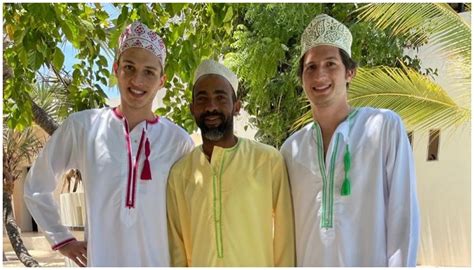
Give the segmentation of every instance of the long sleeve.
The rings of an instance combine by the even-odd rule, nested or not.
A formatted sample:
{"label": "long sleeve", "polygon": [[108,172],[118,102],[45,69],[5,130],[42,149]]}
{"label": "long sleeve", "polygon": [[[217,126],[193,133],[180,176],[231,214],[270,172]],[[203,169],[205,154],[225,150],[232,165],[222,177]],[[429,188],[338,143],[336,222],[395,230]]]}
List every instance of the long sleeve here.
{"label": "long sleeve", "polygon": [[274,253],[274,266],[281,267],[295,267],[295,258],[296,254],[295,252],[294,219],[291,195],[290,192],[288,176],[286,166],[283,157],[279,153],[278,163],[273,164],[273,196],[274,218],[274,241],[273,245]]}
{"label": "long sleeve", "polygon": [[184,267],[188,266],[187,262],[185,246],[182,226],[180,218],[180,211],[178,203],[178,196],[180,196],[176,191],[174,186],[177,176],[178,172],[172,169],[168,180],[167,191],[167,215],[168,225],[169,245],[171,264],[171,266],[176,267]]}
{"label": "long sleeve", "polygon": [[387,151],[386,153],[388,201],[386,226],[387,230],[387,252],[388,266],[393,267],[408,266],[412,267],[416,266],[416,258],[419,239],[419,212],[416,191],[416,178],[413,159],[412,152],[403,124],[400,118],[396,115],[396,120],[391,122],[387,131],[389,137],[386,142]]}
{"label": "long sleeve", "polygon": [[39,226],[44,232],[53,249],[57,249],[63,245],[74,239],[74,237],[68,229],[61,224],[58,207],[53,195],[57,185],[63,174],[69,169],[77,167],[77,151],[76,128],[73,123],[72,119],[69,118],[54,133],[41,152],[32,166],[26,178],[24,188],[24,196],[25,202],[31,214]]}

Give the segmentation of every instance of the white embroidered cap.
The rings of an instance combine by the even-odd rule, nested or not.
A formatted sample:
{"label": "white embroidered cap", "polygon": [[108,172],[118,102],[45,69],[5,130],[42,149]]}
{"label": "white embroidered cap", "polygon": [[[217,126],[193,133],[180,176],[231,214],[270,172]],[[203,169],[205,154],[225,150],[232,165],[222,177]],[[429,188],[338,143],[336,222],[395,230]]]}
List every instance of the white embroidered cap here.
{"label": "white embroidered cap", "polygon": [[144,24],[139,21],[136,21],[129,25],[128,25],[124,31],[119,38],[119,42],[118,53],[117,58],[127,49],[135,47],[139,48],[143,48],[149,51],[159,58],[163,69],[165,65],[166,55],[166,48],[164,43],[161,37],[156,33],[152,31]]}
{"label": "white embroidered cap", "polygon": [[212,60],[204,60],[198,67],[195,72],[193,83],[194,85],[198,79],[202,76],[210,74],[214,74],[219,75],[225,78],[231,85],[235,93],[237,94],[238,86],[238,79],[236,75],[230,70],[226,67],[224,65]]}
{"label": "white embroidered cap", "polygon": [[343,50],[351,57],[351,52],[352,36],[350,30],[346,26],[335,19],[325,14],[320,14],[315,17],[306,28],[302,35],[301,40],[301,45],[302,49],[300,57],[301,57],[309,50],[314,47],[321,45],[328,45],[333,46],[339,48]]}

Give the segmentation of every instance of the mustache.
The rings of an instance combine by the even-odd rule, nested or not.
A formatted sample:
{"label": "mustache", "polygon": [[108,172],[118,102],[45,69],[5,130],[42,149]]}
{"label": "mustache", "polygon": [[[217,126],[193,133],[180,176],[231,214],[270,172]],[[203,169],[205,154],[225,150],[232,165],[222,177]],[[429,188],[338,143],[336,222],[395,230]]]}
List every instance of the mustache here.
{"label": "mustache", "polygon": [[225,119],[225,115],[222,113],[215,111],[211,111],[213,112],[206,112],[200,115],[202,116],[198,117],[202,120],[205,120],[203,119],[209,116],[218,116],[222,118],[223,119]]}

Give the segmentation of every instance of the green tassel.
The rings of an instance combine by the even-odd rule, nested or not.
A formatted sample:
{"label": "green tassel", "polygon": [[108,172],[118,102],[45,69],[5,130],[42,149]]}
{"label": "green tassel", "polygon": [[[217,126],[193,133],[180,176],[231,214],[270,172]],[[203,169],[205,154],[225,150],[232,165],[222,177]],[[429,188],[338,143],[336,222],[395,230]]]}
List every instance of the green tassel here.
{"label": "green tassel", "polygon": [[346,178],[348,177],[347,175],[350,169],[351,165],[351,159],[348,145],[346,145],[346,147],[344,157],[344,170],[346,174],[345,176]]}
{"label": "green tassel", "polygon": [[350,182],[346,177],[342,185],[341,190],[341,196],[347,196],[351,194],[351,186]]}
{"label": "green tassel", "polygon": [[343,183],[341,187],[341,196],[347,196],[351,194],[351,185],[349,179],[349,173],[351,165],[351,159],[348,145],[346,145],[346,147],[344,157],[344,167],[345,175]]}

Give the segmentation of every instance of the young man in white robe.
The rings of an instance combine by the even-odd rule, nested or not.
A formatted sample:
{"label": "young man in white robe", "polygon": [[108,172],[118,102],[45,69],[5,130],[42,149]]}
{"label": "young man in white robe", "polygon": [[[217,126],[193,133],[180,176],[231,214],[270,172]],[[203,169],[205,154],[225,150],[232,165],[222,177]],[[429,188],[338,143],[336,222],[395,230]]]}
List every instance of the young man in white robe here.
{"label": "young man in white robe", "polygon": [[365,107],[357,108],[349,106],[347,96],[348,86],[356,74],[357,65],[351,58],[352,35],[347,27],[330,16],[322,14],[315,17],[303,33],[301,40],[301,54],[299,75],[306,95],[311,105],[313,121],[287,139],[281,149],[288,168],[295,215],[297,266],[336,266],[340,267],[357,266],[415,266],[419,232],[419,214],[416,191],[415,172],[411,147],[402,121],[398,115],[390,110]]}
{"label": "young man in white robe", "polygon": [[[119,89],[121,102],[118,107],[87,110],[71,114],[51,137],[31,168],[27,177],[24,189],[25,200],[29,210],[53,248],[74,261],[80,266],[170,266],[166,217],[166,184],[171,165],[194,147],[191,138],[184,130],[167,119],[155,115],[152,110],[152,103],[158,91],[163,87],[165,80],[164,72],[166,52],[163,40],[145,25],[137,21],[128,26],[120,37],[116,61],[113,66]],[[53,197],[53,193],[63,173],[72,168],[77,168],[81,172],[85,195],[87,219],[85,241],[76,240],[69,229],[61,224],[57,205]]]}

